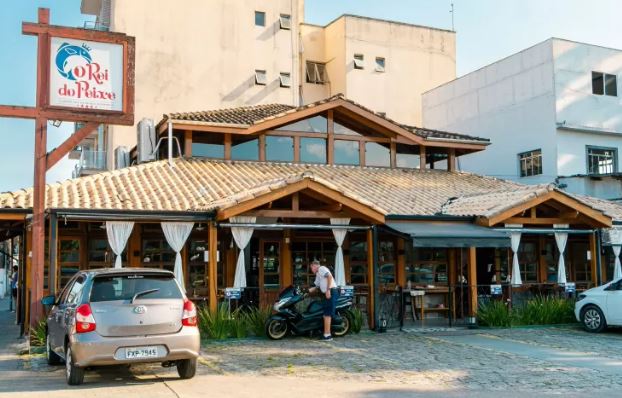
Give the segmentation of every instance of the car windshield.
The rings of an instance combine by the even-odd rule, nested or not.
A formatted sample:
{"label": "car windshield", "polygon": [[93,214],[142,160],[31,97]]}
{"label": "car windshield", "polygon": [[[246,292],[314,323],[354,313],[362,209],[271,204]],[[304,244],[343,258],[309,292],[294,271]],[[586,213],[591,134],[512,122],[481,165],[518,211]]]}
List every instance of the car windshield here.
{"label": "car windshield", "polygon": [[177,284],[172,276],[168,275],[144,274],[132,274],[128,275],[100,276],[94,278],[90,301],[95,302],[122,300],[131,300],[133,296],[138,293],[150,290],[155,290],[152,292],[141,296],[140,299],[181,299],[183,296]]}

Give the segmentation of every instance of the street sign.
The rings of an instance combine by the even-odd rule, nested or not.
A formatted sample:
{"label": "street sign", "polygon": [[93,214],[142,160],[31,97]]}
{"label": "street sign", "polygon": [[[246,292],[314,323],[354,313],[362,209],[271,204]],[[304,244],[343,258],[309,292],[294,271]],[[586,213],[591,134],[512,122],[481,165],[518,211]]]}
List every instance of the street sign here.
{"label": "street sign", "polygon": [[230,300],[236,300],[241,299],[242,289],[240,288],[225,288],[225,294],[224,292],[225,299]]}

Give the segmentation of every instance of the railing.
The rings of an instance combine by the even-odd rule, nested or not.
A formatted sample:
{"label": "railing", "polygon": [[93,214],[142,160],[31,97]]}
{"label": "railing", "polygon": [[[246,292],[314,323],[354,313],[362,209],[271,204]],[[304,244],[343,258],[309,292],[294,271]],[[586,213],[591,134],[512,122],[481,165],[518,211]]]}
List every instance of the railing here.
{"label": "railing", "polygon": [[102,31],[109,31],[110,28],[108,24],[100,23],[102,22],[90,21],[85,21],[84,24],[84,28],[87,29]]}
{"label": "railing", "polygon": [[106,163],[107,151],[102,151],[82,150],[80,154],[80,158],[74,169],[73,173],[73,177],[76,178],[84,175],[86,171],[102,171],[106,169]]}

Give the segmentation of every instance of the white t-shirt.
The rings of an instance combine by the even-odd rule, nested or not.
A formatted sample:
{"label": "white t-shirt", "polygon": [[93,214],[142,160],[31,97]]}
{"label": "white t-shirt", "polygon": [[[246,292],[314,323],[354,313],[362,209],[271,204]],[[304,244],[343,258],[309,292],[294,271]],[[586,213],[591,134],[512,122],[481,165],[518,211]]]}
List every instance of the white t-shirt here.
{"label": "white t-shirt", "polygon": [[331,280],[331,284],[332,285],[328,286],[328,276],[332,275],[329,269],[324,266],[320,266],[316,275],[314,286],[319,287],[322,293],[326,293],[328,289],[337,287],[333,277]]}

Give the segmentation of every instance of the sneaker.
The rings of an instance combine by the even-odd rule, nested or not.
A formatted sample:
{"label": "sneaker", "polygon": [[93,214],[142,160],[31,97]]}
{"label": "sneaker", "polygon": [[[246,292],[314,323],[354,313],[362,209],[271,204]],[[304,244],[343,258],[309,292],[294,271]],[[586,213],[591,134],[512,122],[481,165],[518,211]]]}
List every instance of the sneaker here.
{"label": "sneaker", "polygon": [[326,336],[322,335],[319,340],[322,341],[331,341],[333,340],[332,336]]}

